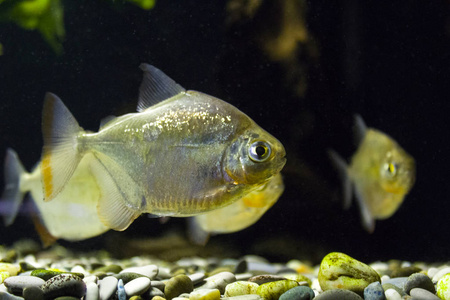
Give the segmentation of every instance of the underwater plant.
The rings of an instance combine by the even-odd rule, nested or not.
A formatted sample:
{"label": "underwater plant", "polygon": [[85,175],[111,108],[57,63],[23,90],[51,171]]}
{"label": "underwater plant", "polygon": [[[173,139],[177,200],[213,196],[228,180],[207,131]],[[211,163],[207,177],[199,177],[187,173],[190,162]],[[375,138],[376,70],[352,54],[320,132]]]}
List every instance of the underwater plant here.
{"label": "underwater plant", "polygon": [[[12,22],[26,30],[38,30],[42,36],[54,51],[56,54],[61,54],[63,50],[62,42],[65,38],[64,17],[63,5],[61,0],[0,0],[0,22]],[[138,6],[143,9],[148,10],[154,6],[156,0],[125,0],[131,3]],[[0,55],[3,53],[0,50]]]}

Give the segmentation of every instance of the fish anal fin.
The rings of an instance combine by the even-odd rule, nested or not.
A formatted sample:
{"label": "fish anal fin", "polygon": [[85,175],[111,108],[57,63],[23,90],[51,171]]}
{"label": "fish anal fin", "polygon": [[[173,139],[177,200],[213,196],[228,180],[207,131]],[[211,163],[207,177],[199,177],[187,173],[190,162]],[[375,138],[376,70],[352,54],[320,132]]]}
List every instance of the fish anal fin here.
{"label": "fish anal fin", "polygon": [[35,214],[33,214],[31,218],[35,227],[35,229],[39,236],[41,240],[42,244],[44,248],[47,248],[54,244],[58,239],[58,238],[53,236],[48,230],[43,223],[39,215]]}
{"label": "fish anal fin", "polygon": [[342,184],[343,204],[344,209],[350,208],[352,197],[352,183],[349,174],[348,170],[348,166],[344,159],[336,152],[334,150],[328,149],[328,155],[331,161],[337,172]]}
{"label": "fish anal fin", "polygon": [[144,77],[139,89],[139,98],[138,102],[137,111],[140,112],[150,107],[163,101],[186,91],[183,87],[178,84],[160,70],[153,66],[148,64],[144,63],[140,65],[140,69],[144,72]]}
{"label": "fish anal fin", "polygon": [[110,172],[100,160],[94,159],[91,164],[92,171],[98,181],[101,192],[100,198],[97,207],[97,213],[101,222],[107,227],[118,231],[122,231],[128,228],[129,226],[141,213],[138,207],[131,205],[128,198],[133,196],[128,194],[126,190],[122,189],[118,185],[117,181],[112,177]]}

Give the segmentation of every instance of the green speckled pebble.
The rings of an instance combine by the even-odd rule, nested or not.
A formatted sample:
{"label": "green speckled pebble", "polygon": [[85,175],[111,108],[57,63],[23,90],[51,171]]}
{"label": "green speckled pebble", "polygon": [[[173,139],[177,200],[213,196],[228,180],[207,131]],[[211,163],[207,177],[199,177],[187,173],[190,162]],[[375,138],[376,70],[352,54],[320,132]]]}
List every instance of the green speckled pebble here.
{"label": "green speckled pebble", "polygon": [[40,269],[36,269],[32,271],[30,275],[33,276],[35,276],[41,278],[46,281],[55,276],[63,274],[71,274],[77,276],[81,279],[85,278],[83,277],[85,276],[81,273],[79,273],[65,272],[52,270]]}
{"label": "green speckled pebble", "polygon": [[344,289],[352,291],[362,296],[365,288],[371,283],[376,281],[380,282],[380,277],[378,273],[369,266],[343,253],[333,252],[324,257],[321,263],[318,276],[319,283],[323,291],[334,289]]}
{"label": "green speckled pebble", "polygon": [[160,296],[155,296],[150,299],[152,300],[164,300],[166,299]]}
{"label": "green speckled pebble", "polygon": [[224,296],[226,297],[230,297],[249,294],[256,294],[259,286],[257,283],[246,281],[237,281],[232,283],[231,283],[226,286]]}
{"label": "green speckled pebble", "polygon": [[94,272],[91,273],[113,273],[117,274],[121,272],[119,271],[122,271],[122,267],[119,267],[121,266],[115,264],[111,264],[106,266],[100,267],[92,271]]}
{"label": "green speckled pebble", "polygon": [[220,291],[217,289],[199,289],[190,293],[189,298],[189,300],[220,300]]}
{"label": "green speckled pebble", "polygon": [[441,278],[436,285],[437,295],[440,299],[446,300],[450,300],[450,272],[442,277]]}
{"label": "green speckled pebble", "polygon": [[298,286],[297,282],[293,280],[281,280],[277,281],[265,283],[259,286],[257,290],[257,294],[261,296],[264,300],[278,300],[281,295],[290,289]]}
{"label": "green speckled pebble", "polygon": [[314,298],[315,296],[314,291],[310,288],[306,286],[299,286],[291,289],[282,294],[279,298],[279,300],[310,300]]}
{"label": "green speckled pebble", "polygon": [[183,293],[189,293],[193,291],[193,285],[192,281],[188,276],[184,275],[177,275],[168,280],[165,285],[164,293],[166,297],[167,300],[171,300],[173,298],[178,296]]}
{"label": "green speckled pebble", "polygon": [[311,287],[312,282],[310,278],[306,277],[305,275],[299,274],[291,274],[283,276],[287,279],[293,280],[297,281],[300,285],[305,285],[299,283],[306,282],[309,287]]}
{"label": "green speckled pebble", "polygon": [[144,299],[140,296],[133,296],[128,299],[130,300],[142,300]]}
{"label": "green speckled pebble", "polygon": [[132,272],[123,272],[125,273],[116,274],[112,275],[119,280],[120,279],[122,279],[123,283],[125,284],[137,278],[143,277],[147,277],[144,275]]}

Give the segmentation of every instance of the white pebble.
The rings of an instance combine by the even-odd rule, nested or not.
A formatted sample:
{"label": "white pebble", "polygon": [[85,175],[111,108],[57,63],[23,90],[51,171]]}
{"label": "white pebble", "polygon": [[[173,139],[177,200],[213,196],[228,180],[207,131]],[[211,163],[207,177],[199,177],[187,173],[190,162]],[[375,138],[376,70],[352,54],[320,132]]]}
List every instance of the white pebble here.
{"label": "white pebble", "polygon": [[402,298],[401,296],[396,290],[392,289],[387,289],[385,292],[385,296],[387,300],[402,300]]}
{"label": "white pebble", "polygon": [[85,270],[82,266],[78,265],[77,265],[70,269],[72,270],[69,271],[76,273],[81,273],[86,276],[91,274]]}
{"label": "white pebble", "polygon": [[125,292],[128,297],[144,294],[143,293],[148,290],[151,285],[151,281],[149,278],[145,277],[140,277],[130,281],[130,282],[124,285]]}
{"label": "white pebble", "polygon": [[434,278],[433,277],[439,270],[438,268],[432,267],[428,269],[427,274],[430,278]]}
{"label": "white pebble", "polygon": [[195,273],[187,276],[190,278],[194,285],[196,285],[196,284],[201,282],[206,276],[205,277],[205,273],[197,272],[199,273]]}
{"label": "white pebble", "polygon": [[84,300],[98,300],[99,298],[99,289],[97,284],[93,282],[89,282],[86,286],[86,296],[85,294]]}
{"label": "white pebble", "polygon": [[432,281],[435,283],[441,279],[445,274],[450,273],[450,267],[446,266],[448,267],[445,267],[441,269],[433,276]]}
{"label": "white pebble", "polygon": [[98,282],[98,277],[94,275],[88,275],[90,276],[85,276],[83,279],[83,281],[87,284],[92,282],[97,284]]}
{"label": "white pebble", "polygon": [[434,294],[427,290],[420,288],[413,288],[412,290],[411,288],[410,294],[413,298],[418,299],[436,300],[440,300],[441,299]]}
{"label": "white pebble", "polygon": [[106,300],[110,298],[115,292],[117,288],[117,284],[118,282],[117,278],[116,278],[112,276],[107,276],[100,281],[99,288],[99,299],[102,300]]}
{"label": "white pebble", "polygon": [[382,275],[384,276],[381,276],[381,283],[383,284],[388,280],[390,279],[390,276],[386,275]]}
{"label": "white pebble", "polygon": [[247,280],[252,277],[253,277],[253,274],[251,273],[240,273],[242,274],[237,274],[235,275],[236,279],[236,281],[243,281]]}
{"label": "white pebble", "polygon": [[138,267],[132,267],[124,269],[119,273],[123,273],[130,272],[136,273],[149,277],[150,279],[154,279],[158,274],[158,266],[154,265],[146,265],[148,266]]}

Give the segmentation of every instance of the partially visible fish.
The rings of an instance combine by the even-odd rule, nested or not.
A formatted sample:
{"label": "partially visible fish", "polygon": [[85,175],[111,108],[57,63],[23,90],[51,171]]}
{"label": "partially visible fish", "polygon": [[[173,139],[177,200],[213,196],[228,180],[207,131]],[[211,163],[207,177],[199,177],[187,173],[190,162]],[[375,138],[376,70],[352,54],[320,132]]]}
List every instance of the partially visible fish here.
{"label": "partially visible fish", "polygon": [[[31,173],[26,172],[14,150],[8,148],[5,159],[5,188],[1,198],[3,206],[8,210],[3,213],[4,222],[7,227],[12,224],[19,210],[25,194],[29,192],[37,208],[37,212],[43,225],[50,235],[41,235],[44,244],[50,244],[52,240],[60,238],[71,241],[77,241],[93,237],[101,234],[109,230],[100,220],[97,214],[97,204],[100,197],[100,189],[96,180],[90,170],[89,165],[93,158],[91,154],[86,155],[81,161],[67,185],[65,189],[60,193],[56,197],[53,202],[44,202],[42,189],[40,163],[35,167]],[[41,229],[38,226],[38,233],[42,233]]]}
{"label": "partially visible fish", "polygon": [[390,217],[395,213],[402,203],[406,195],[411,189],[415,181],[415,161],[396,141],[386,134],[378,130],[366,127],[361,117],[357,115],[355,118],[355,128],[360,139],[359,147],[356,152],[352,157],[349,166],[335,151],[329,151],[329,155],[340,172],[343,179],[344,199],[344,207],[347,208],[350,206],[353,190],[359,205],[362,218],[362,222],[365,229],[370,232],[374,231],[376,219],[385,219]]}
{"label": "partially visible fish", "polygon": [[286,161],[284,147],[278,140],[258,126],[253,120],[233,106],[221,100],[199,92],[187,91],[153,66],[142,64],[141,68],[144,72],[144,79],[141,85],[137,113],[127,114],[110,120],[96,133],[85,132],[59,98],[49,92],[46,96],[43,113],[43,128],[44,144],[41,168],[45,201],[50,201],[63,191],[81,159],[87,154],[93,154],[91,165],[101,191],[98,203],[98,216],[105,226],[117,230],[125,230],[142,212],[162,216],[183,217],[192,216],[226,206],[264,184],[281,171]]}
{"label": "partially visible fish", "polygon": [[201,244],[206,244],[210,234],[222,234],[236,232],[244,229],[254,224],[263,216],[265,212],[275,204],[284,190],[284,186],[281,174],[277,174],[269,181],[264,185],[244,196],[235,202],[225,207],[206,213],[188,219],[189,225],[189,234],[190,238],[194,243]]}

